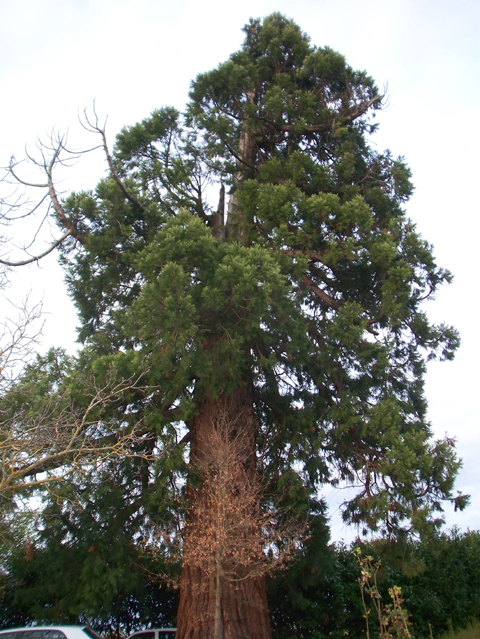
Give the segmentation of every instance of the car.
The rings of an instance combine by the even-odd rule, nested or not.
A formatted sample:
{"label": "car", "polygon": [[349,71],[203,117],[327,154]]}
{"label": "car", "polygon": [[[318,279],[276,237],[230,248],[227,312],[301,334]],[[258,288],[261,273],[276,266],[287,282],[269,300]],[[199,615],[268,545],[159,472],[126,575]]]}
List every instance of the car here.
{"label": "car", "polygon": [[152,629],[148,629],[136,632],[130,635],[127,639],[175,639],[176,628],[154,628]]}
{"label": "car", "polygon": [[100,635],[87,626],[75,626],[37,626],[18,628],[14,628],[0,631],[0,639],[103,639]]}

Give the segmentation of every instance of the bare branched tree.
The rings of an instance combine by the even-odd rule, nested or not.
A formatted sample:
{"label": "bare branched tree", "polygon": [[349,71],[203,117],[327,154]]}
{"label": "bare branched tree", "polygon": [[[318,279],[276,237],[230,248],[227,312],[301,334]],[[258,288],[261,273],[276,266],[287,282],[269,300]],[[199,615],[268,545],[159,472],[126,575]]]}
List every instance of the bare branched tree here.
{"label": "bare branched tree", "polygon": [[13,413],[0,409],[0,497],[11,495],[32,487],[54,483],[85,466],[98,466],[114,456],[145,456],[144,447],[140,445],[146,434],[142,429],[142,422],[138,419],[131,419],[129,413],[113,418],[106,416],[111,408],[117,405],[125,393],[146,391],[140,384],[141,378],[117,379],[113,373],[100,385],[93,379],[89,380],[86,405],[78,407],[66,392],[47,399],[41,407],[32,413],[28,409],[28,396]]}
{"label": "bare branched tree", "polygon": [[12,384],[15,377],[28,360],[41,335],[42,326],[40,322],[42,314],[42,303],[30,305],[28,296],[20,305],[15,305],[5,298],[3,300],[3,307],[10,311],[0,321],[0,392],[4,392]]}
{"label": "bare branched tree", "polygon": [[[214,212],[207,196],[212,185],[219,186],[211,176],[211,168],[201,144],[196,147],[172,132],[164,149],[151,149],[153,155],[150,159],[163,165],[167,171],[152,174],[147,180],[141,197],[130,189],[108,145],[106,131],[106,121],[101,123],[94,104],[90,112],[85,109],[79,118],[80,126],[99,141],[90,148],[75,150],[68,145],[67,135],[53,131],[47,140],[38,140],[34,152],[25,151],[24,157],[20,160],[12,156],[0,179],[0,225],[8,226],[12,223],[29,220],[28,239],[15,242],[0,239],[0,265],[8,267],[21,266],[37,262],[68,241],[84,245],[90,231],[65,209],[64,199],[69,189],[60,190],[62,170],[69,168],[87,154],[99,150],[102,154],[107,165],[110,176],[127,200],[142,214],[147,210],[147,203],[152,200],[160,202],[173,212],[183,207],[190,207],[208,225],[214,227],[217,235],[223,233],[225,198],[225,188],[221,185],[219,209]],[[182,181],[169,178],[169,171],[171,162],[181,169]],[[59,229],[56,233],[51,231],[52,221]],[[39,243],[43,240],[46,246]]]}

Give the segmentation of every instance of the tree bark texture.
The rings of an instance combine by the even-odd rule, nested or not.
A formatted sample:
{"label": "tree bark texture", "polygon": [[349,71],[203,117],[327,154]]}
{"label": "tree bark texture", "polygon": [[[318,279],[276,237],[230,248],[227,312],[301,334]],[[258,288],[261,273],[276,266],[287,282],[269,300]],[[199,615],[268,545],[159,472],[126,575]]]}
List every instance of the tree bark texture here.
{"label": "tree bark texture", "polygon": [[[198,500],[207,499],[202,493],[202,486],[194,488],[191,479],[187,491],[189,506],[184,544],[184,560],[182,570],[176,639],[214,639],[216,633],[221,632],[222,639],[271,639],[271,634],[264,574],[260,575],[248,566],[235,566],[235,578],[222,579],[221,587],[218,582],[218,571],[206,570],[199,561],[187,561],[185,557],[191,557],[198,546],[198,536],[210,525],[202,520],[202,509],[198,507]],[[242,463],[248,472],[255,473],[255,443],[257,426],[249,386],[246,384],[234,394],[203,402],[190,426],[192,434],[191,445],[191,469],[199,468],[209,453],[212,429],[218,428],[220,424],[228,430],[228,436],[234,439],[240,438]],[[218,611],[219,602],[221,607],[221,620]],[[215,547],[211,554],[215,557]]]}

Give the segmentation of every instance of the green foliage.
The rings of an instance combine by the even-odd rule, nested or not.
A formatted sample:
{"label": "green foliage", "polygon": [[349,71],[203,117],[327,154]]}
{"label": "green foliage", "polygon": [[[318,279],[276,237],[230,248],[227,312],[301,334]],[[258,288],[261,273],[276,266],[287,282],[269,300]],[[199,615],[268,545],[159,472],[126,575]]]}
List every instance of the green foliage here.
{"label": "green foliage", "polygon": [[[348,636],[352,639],[365,637],[365,611],[358,582],[363,583],[366,607],[371,609],[370,620],[370,636],[375,637],[380,632],[374,606],[378,602],[380,614],[384,617],[386,633],[394,631],[393,625],[397,623],[404,628],[406,622],[413,637],[441,637],[447,630],[458,631],[479,618],[480,590],[480,570],[478,564],[480,545],[480,533],[471,531],[462,534],[455,530],[420,541],[398,541],[394,543],[386,539],[367,544],[357,542],[350,547],[341,544],[327,545],[328,539],[320,532],[318,537],[314,527],[311,547],[288,571],[269,583],[269,598],[275,639],[288,639],[293,636],[309,639],[343,638]],[[360,555],[365,561],[361,570],[354,552],[355,548],[359,549]],[[400,590],[404,603],[395,605],[390,592],[397,598]],[[366,575],[368,583],[361,579]]]}
{"label": "green foliage", "polygon": [[362,617],[361,603],[356,582],[358,570],[350,550],[344,545],[328,545],[328,530],[321,510],[316,509],[316,514],[311,523],[311,542],[294,564],[286,571],[267,583],[273,635],[276,639],[289,639],[294,636],[301,638],[317,639],[329,637],[336,639],[344,639],[347,627],[350,636],[361,636],[364,625]]}
{"label": "green foliage", "polygon": [[[432,443],[423,388],[426,361],[435,357],[451,359],[460,340],[454,328],[429,324],[422,303],[452,276],[437,266],[430,247],[418,234],[403,209],[413,189],[405,160],[374,150],[369,141],[383,97],[367,73],[353,70],[341,55],[328,48],[315,48],[296,24],[276,12],[263,20],[250,20],[243,47],[215,70],[199,75],[193,83],[185,117],[169,107],[120,132],[111,158],[115,171],[91,192],[73,193],[64,202],[66,216],[82,236],[82,243],[68,242],[61,248],[69,289],[79,311],[82,351],[77,362],[65,362],[65,370],[56,371],[54,362],[38,362],[3,401],[15,403],[26,387],[33,388],[32,412],[39,397],[56,393],[58,384],[79,408],[85,405],[89,378],[102,385],[113,371],[120,380],[142,376],[144,389],[129,389],[97,417],[119,427],[141,425],[141,436],[112,471],[105,495],[96,470],[72,481],[56,506],[46,498],[53,522],[67,518],[59,531],[50,525],[42,527],[39,557],[57,540],[58,560],[66,567],[73,537],[86,547],[91,525],[99,531],[90,542],[97,548],[118,546],[109,550],[108,571],[102,571],[103,553],[91,552],[78,574],[85,575],[77,593],[51,594],[51,601],[67,601],[65,615],[104,614],[119,593],[129,593],[125,565],[135,561],[140,538],[152,540],[159,527],[168,540],[188,468],[186,460],[189,433],[200,404],[247,389],[258,421],[256,456],[273,499],[297,502],[315,518],[321,509],[315,497],[326,483],[346,481],[361,487],[344,509],[345,521],[395,538],[411,532],[428,535],[442,523],[438,514],[445,499],[463,508],[467,498],[452,495],[459,464],[451,438]],[[306,581],[308,593],[296,609],[315,609],[313,592],[318,586],[340,598],[326,611],[321,605],[311,619],[346,615],[350,603],[337,572],[332,570],[328,587],[316,576]],[[226,223],[210,204],[211,193],[228,186],[230,202]],[[99,511],[90,520],[75,510],[77,502]],[[329,565],[347,565],[349,560],[334,558]],[[108,532],[105,525],[112,517],[119,523]],[[109,494],[118,511],[109,510]],[[323,522],[316,533],[324,540]]]}
{"label": "green foliage", "polygon": [[478,639],[480,636],[480,624],[478,621],[470,624],[467,627],[455,630],[451,630],[448,632],[442,635],[442,639]]}
{"label": "green foliage", "polygon": [[[475,530],[463,534],[454,529],[450,535],[444,534],[432,538],[429,543],[419,545],[417,553],[418,560],[424,563],[426,569],[411,578],[408,606],[413,615],[419,615],[421,609],[423,614],[421,630],[422,634],[427,634],[427,623],[431,624],[434,631],[437,635],[451,626],[455,628],[464,627],[471,619],[478,619],[480,604],[480,568],[478,560],[480,549],[480,534]],[[424,593],[420,601],[419,592]]]}
{"label": "green foliage", "polygon": [[436,637],[450,628],[463,628],[471,621],[478,618],[480,599],[480,570],[478,564],[478,556],[480,549],[480,534],[474,530],[463,534],[454,528],[450,533],[437,534],[422,541],[406,541],[391,544],[384,539],[361,550],[381,559],[382,567],[378,576],[378,585],[384,601],[388,601],[388,589],[395,585],[399,587],[405,600],[405,606],[411,616],[414,634],[418,636],[428,637],[432,631]]}
{"label": "green foliage", "polygon": [[145,505],[147,520],[138,514],[138,488],[133,481],[127,481],[139,471],[132,462],[130,469],[111,463],[101,472],[87,473],[75,483],[71,481],[52,490],[42,511],[25,531],[4,562],[4,587],[1,594],[0,627],[32,622],[51,624],[87,622],[103,630],[121,629],[128,634],[135,626],[164,623],[169,626],[174,622],[178,596],[164,585],[157,577],[166,571],[160,553],[151,554],[145,537],[152,531],[147,516],[151,512],[158,517],[156,510]]}

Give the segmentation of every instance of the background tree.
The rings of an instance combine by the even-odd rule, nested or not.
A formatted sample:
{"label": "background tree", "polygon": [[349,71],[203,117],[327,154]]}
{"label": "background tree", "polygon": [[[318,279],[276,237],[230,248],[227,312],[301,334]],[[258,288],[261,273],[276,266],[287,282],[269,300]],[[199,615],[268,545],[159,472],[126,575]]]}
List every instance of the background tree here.
{"label": "background tree", "polygon": [[[160,554],[146,551],[144,537],[149,533],[149,524],[156,514],[154,508],[145,505],[141,513],[136,504],[139,499],[138,486],[126,484],[129,476],[135,473],[132,458],[128,472],[118,461],[111,458],[100,469],[69,475],[69,479],[51,487],[41,511],[31,514],[21,527],[17,524],[22,513],[16,513],[16,524],[11,527],[8,547],[2,555],[0,578],[0,623],[3,628],[33,623],[87,623],[100,631],[106,631],[121,636],[148,625],[173,626],[178,605],[178,595],[157,576],[166,572]],[[175,569],[169,564],[169,572]]]}
{"label": "background tree", "polygon": [[[454,329],[429,324],[421,303],[452,277],[436,265],[428,244],[419,237],[402,209],[411,193],[410,172],[402,160],[373,150],[367,138],[375,129],[372,118],[384,99],[370,77],[349,67],[342,56],[326,48],[315,48],[297,25],[278,14],[248,23],[243,48],[212,72],[200,75],[193,83],[186,119],[168,107],[120,133],[113,154],[108,151],[104,130],[95,119],[85,124],[100,136],[111,174],[92,192],[75,193],[62,202],[55,189],[53,173],[65,150],[61,139],[36,163],[46,176],[36,187],[47,189],[62,234],[50,249],[61,245],[70,290],[79,310],[85,355],[100,378],[113,366],[127,380],[143,366],[148,367],[149,398],[136,394],[127,399],[152,435],[150,443],[161,461],[169,459],[161,471],[147,468],[145,484],[166,499],[186,477],[185,454],[189,446],[189,482],[196,476],[196,460],[203,459],[216,414],[231,414],[231,440],[239,434],[250,443],[249,465],[262,461],[272,494],[289,495],[290,503],[311,504],[323,484],[342,480],[359,485],[358,493],[345,507],[345,520],[393,536],[411,531],[422,532],[440,523],[436,516],[445,498],[464,506],[465,497],[453,498],[453,481],[459,465],[451,439],[431,442],[422,381],[428,357],[452,358],[459,339]],[[253,576],[224,591],[224,612],[232,619],[228,637],[270,637],[264,578]],[[212,618],[190,593],[210,590],[208,573],[184,564],[180,600],[181,638],[212,634]],[[191,513],[204,498],[202,483],[191,495]],[[217,210],[210,203],[213,185],[221,192]],[[10,177],[23,181],[14,162]],[[185,546],[196,529],[186,527]],[[228,212],[224,187],[229,188]]]}
{"label": "background tree", "polygon": [[[0,553],[0,624],[4,627],[32,622],[59,623],[87,622],[114,633],[129,633],[139,624],[157,624],[162,620],[171,626],[179,599],[157,576],[166,572],[158,552],[152,553],[149,548],[152,531],[159,527],[158,517],[163,515],[162,530],[166,531],[166,502],[161,510],[156,501],[161,493],[161,474],[156,481],[157,498],[149,494],[148,469],[154,465],[152,436],[128,401],[133,396],[142,396],[147,403],[146,388],[129,380],[118,379],[110,370],[101,386],[90,370],[62,351],[53,350],[29,364],[0,402],[3,412],[0,449],[2,463]],[[175,518],[169,528],[178,526]]]}
{"label": "background tree", "polygon": [[415,633],[424,636],[428,633],[439,634],[453,628],[464,628],[472,622],[478,620],[478,606],[480,599],[480,573],[478,563],[475,558],[478,552],[480,540],[478,531],[468,531],[462,534],[455,528],[450,531],[435,534],[424,540],[410,540],[405,543],[387,545],[383,539],[366,546],[365,550],[381,561],[382,566],[379,575],[379,583],[384,601],[388,601],[388,589],[395,585],[401,587],[405,602],[405,606],[410,615]]}

